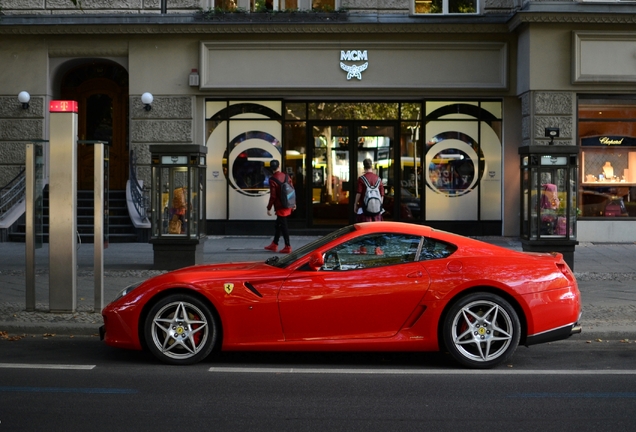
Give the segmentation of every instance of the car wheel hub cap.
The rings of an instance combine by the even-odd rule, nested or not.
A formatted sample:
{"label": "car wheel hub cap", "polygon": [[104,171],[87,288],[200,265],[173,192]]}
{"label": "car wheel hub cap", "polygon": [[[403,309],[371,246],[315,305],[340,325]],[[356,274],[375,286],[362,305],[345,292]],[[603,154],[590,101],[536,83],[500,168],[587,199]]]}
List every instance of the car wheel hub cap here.
{"label": "car wheel hub cap", "polygon": [[479,300],[466,305],[456,315],[453,322],[453,340],[456,348],[465,357],[474,361],[485,362],[496,359],[504,353],[512,341],[514,328],[510,317],[507,312],[496,303],[484,300]]}
{"label": "car wheel hub cap", "polygon": [[193,305],[185,302],[176,302],[164,306],[154,317],[153,321],[152,336],[154,344],[164,355],[176,359],[187,359],[197,354],[203,347],[207,341],[209,328],[208,324],[204,317],[203,313]]}

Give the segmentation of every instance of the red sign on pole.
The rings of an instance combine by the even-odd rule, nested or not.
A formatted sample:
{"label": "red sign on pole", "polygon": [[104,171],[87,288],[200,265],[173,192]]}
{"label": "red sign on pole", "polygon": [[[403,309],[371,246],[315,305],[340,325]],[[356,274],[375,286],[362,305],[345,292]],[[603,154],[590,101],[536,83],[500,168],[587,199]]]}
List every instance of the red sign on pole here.
{"label": "red sign on pole", "polygon": [[77,101],[59,100],[54,100],[50,102],[50,113],[57,112],[65,112],[78,113],[78,105]]}

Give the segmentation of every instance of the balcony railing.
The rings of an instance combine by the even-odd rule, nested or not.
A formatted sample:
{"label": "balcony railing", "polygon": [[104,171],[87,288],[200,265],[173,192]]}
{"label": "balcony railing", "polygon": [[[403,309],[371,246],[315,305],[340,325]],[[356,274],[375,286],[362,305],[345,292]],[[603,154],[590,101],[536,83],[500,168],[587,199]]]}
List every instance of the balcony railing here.
{"label": "balcony railing", "polygon": [[0,189],[0,220],[4,219],[9,210],[15,205],[25,199],[26,185],[26,178],[25,169],[23,168],[20,173],[5,186]]}
{"label": "balcony railing", "polygon": [[130,174],[129,178],[130,182],[130,188],[131,196],[134,208],[142,221],[148,221],[149,202],[150,204],[148,189],[142,186],[137,177],[137,158],[134,150],[130,150]]}

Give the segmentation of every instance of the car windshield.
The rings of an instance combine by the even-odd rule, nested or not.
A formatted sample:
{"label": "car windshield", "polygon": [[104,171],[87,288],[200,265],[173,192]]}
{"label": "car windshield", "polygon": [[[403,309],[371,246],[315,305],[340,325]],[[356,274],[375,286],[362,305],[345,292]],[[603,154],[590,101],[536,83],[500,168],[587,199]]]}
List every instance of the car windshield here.
{"label": "car windshield", "polygon": [[267,259],[264,263],[280,268],[284,268],[304,256],[316,249],[338,238],[355,230],[355,225],[350,225],[339,229],[327,235],[307,244],[287,255],[281,258],[274,256]]}

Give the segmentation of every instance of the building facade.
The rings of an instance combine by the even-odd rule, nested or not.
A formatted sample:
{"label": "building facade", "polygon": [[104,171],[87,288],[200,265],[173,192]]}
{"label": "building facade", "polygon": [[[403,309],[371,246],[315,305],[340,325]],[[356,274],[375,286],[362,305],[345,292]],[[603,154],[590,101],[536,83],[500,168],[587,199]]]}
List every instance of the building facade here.
{"label": "building facade", "polygon": [[[125,189],[130,176],[131,150],[137,163],[136,176],[150,185],[151,144],[197,144],[207,146],[206,214],[208,234],[268,233],[271,218],[267,216],[269,161],[277,158],[294,181],[299,203],[289,223],[296,232],[332,229],[355,221],[352,200],[364,158],[371,158],[385,186],[384,218],[428,225],[468,235],[519,235],[521,197],[519,148],[523,146],[573,146],[580,158],[576,185],[563,185],[554,179],[541,179],[541,183],[557,185],[557,195],[571,186],[577,191],[576,237],[581,241],[636,241],[636,63],[634,59],[636,6],[628,3],[562,2],[517,2],[513,0],[432,1],[404,0],[259,1],[159,0],[82,1],[78,8],[69,0],[0,0],[0,57],[4,66],[0,71],[0,186],[9,182],[24,167],[25,143],[48,138],[48,105],[51,100],[66,99],[79,101],[79,140],[107,139],[110,145],[110,189]],[[78,189],[90,188],[93,181],[91,152],[80,145],[78,156]],[[23,90],[31,96],[26,109],[17,96]],[[546,136],[546,129],[558,129],[558,137]],[[150,105],[141,100],[144,93],[153,95]]]}

